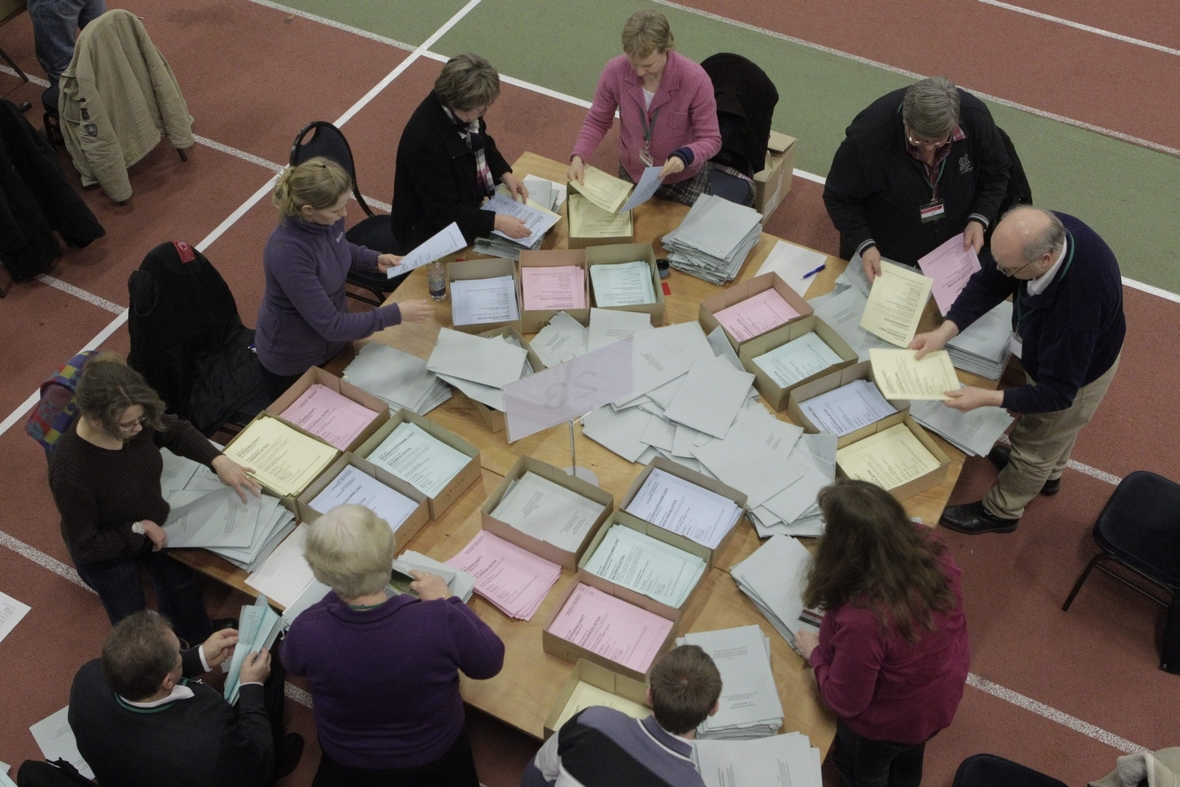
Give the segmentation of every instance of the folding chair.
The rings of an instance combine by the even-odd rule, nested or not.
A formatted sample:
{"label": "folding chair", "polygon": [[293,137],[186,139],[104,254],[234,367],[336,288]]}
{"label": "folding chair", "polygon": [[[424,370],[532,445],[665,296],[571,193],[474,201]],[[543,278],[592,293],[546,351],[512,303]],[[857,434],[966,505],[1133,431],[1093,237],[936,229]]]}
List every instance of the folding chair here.
{"label": "folding chair", "polygon": [[954,778],[953,787],[1067,787],[1064,783],[1027,767],[1001,757],[989,754],[978,754],[967,758],[960,765]]}

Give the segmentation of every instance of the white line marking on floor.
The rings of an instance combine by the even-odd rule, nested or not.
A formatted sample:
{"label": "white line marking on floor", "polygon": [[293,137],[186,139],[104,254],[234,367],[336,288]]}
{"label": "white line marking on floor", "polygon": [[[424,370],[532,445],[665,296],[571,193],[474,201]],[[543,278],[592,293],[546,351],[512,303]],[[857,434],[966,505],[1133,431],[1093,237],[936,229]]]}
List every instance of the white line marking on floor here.
{"label": "white line marking on floor", "polygon": [[202,145],[248,162],[265,168],[277,173],[283,170],[285,166],[246,152],[198,135],[193,134],[195,141]]}
{"label": "white line marking on floor", "polygon": [[329,18],[319,16],[267,0],[250,0],[252,3],[294,16],[310,20],[341,31],[348,32],[373,41],[407,51],[412,51],[416,48],[410,44],[393,39],[359,28],[348,25]]}
{"label": "white line marking on floor", "polygon": [[0,545],[9,549],[14,552],[51,571],[61,577],[83,588],[92,594],[96,592],[86,584],[74,568],[31,546],[0,530]]}
{"label": "white line marking on floor", "polygon": [[1031,712],[1062,725],[1074,731],[1090,737],[1128,754],[1146,753],[1150,750],[1063,712],[999,685],[970,672],[966,680],[968,685]]}
{"label": "white line marking on floor", "polygon": [[114,314],[119,314],[123,311],[124,307],[54,277],[46,274],[39,274],[35,278],[39,281],[49,286],[71,295]]}
{"label": "white line marking on floor", "polygon": [[1050,15],[996,0],[978,0],[982,3],[1047,21],[1059,24],[1119,41],[1177,56],[1180,56],[1180,50],[1143,40],[1127,36],[1059,17]]}
{"label": "white line marking on floor", "polygon": [[[284,693],[286,697],[309,709],[313,708],[313,699],[309,692],[296,686],[290,682],[286,682],[284,686]],[[258,2],[256,0],[251,1]]]}
{"label": "white line marking on floor", "polygon": [[[49,88],[50,84],[46,79],[25,72],[28,77],[30,82],[45,88]],[[20,77],[17,71],[5,65],[0,65],[0,72],[10,75],[19,79]]]}
{"label": "white line marking on floor", "polygon": [[[1117,487],[1123,479],[1118,476],[1071,459],[1067,462],[1067,467],[1083,474]],[[1008,435],[1002,435],[1000,439],[1001,444],[1011,446],[1010,440]]]}

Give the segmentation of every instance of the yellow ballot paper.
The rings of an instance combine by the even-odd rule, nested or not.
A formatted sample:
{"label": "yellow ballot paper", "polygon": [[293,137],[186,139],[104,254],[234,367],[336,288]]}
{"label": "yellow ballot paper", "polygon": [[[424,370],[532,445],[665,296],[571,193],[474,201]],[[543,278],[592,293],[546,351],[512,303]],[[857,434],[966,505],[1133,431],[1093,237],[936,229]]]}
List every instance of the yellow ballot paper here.
{"label": "yellow ballot paper", "polygon": [[633,231],[632,220],[630,211],[618,214],[605,211],[587,198],[572,192],[568,197],[569,225],[569,236],[581,238],[631,237]]}
{"label": "yellow ballot paper", "polygon": [[869,353],[875,382],[887,399],[926,400],[947,400],[945,392],[959,389],[960,383],[947,351],[941,350],[929,354],[920,361],[916,360],[917,350],[889,349],[872,348]]}
{"label": "yellow ballot paper", "polygon": [[940,464],[903,422],[837,451],[837,464],[849,478],[871,482],[887,490],[900,486],[938,468]]}
{"label": "yellow ballot paper", "polygon": [[553,728],[558,731],[570,717],[589,706],[602,706],[614,709],[634,718],[642,720],[651,714],[651,710],[644,706],[609,692],[585,682],[580,681],[575,688],[566,704]]}
{"label": "yellow ballot paper", "polygon": [[575,181],[570,181],[569,188],[582,194],[603,210],[609,213],[616,213],[625,202],[633,185],[619,178],[610,175],[592,166],[586,166],[583,175],[584,184],[580,184]]}
{"label": "yellow ballot paper", "polygon": [[253,469],[251,475],[264,485],[278,494],[296,496],[301,493],[338,454],[337,449],[312,437],[306,436],[275,418],[264,416],[250,423],[225,449],[225,455],[244,467]]}
{"label": "yellow ballot paper", "polygon": [[881,260],[881,275],[874,280],[860,323],[861,328],[893,344],[904,348],[913,340],[933,284],[932,279],[903,266]]}

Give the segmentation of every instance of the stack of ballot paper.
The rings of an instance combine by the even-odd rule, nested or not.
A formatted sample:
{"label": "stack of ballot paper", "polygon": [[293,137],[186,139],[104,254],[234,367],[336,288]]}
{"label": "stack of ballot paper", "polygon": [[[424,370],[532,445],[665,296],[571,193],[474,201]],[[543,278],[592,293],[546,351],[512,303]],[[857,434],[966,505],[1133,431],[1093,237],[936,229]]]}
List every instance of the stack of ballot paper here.
{"label": "stack of ballot paper", "polygon": [[466,572],[475,578],[475,592],[487,600],[511,618],[530,620],[562,572],[559,566],[485,531],[481,530],[470,543],[445,564]]}
{"label": "stack of ballot paper", "polygon": [[[871,349],[878,348],[890,348],[895,346],[859,326],[867,303],[867,295],[855,286],[847,286],[810,300],[809,304],[813,307],[816,316],[835,331],[857,353],[859,362],[868,360]],[[852,270],[852,262],[847,269]]]}
{"label": "stack of ballot paper", "polygon": [[[406,550],[394,561],[393,568],[394,572],[400,572],[405,578],[410,570],[417,570],[442,576],[446,581],[452,593],[465,603],[469,602],[475,590],[476,580],[470,573],[446,564],[412,550]],[[392,573],[390,587],[402,593],[412,593],[406,582],[404,587]]]}
{"label": "stack of ballot paper", "polygon": [[527,350],[519,345],[511,335],[488,337],[477,336],[444,328],[440,331],[436,345],[427,362],[427,368],[447,383],[460,390],[471,399],[499,411],[505,411],[503,387],[533,373],[527,357]]}
{"label": "stack of ballot paper", "polygon": [[313,573],[303,554],[304,546],[310,527],[307,523],[301,523],[245,580],[246,584],[273,599],[284,607],[294,603],[308,586],[314,581]]}
{"label": "stack of ballot paper", "polygon": [[670,607],[679,608],[687,599],[707,568],[703,559],[624,525],[616,524],[609,529],[585,565],[586,571],[644,595]]}
{"label": "stack of ballot paper", "polygon": [[710,549],[715,549],[740,518],[743,509],[732,500],[657,468],[652,470],[625,510],[633,516],[683,536]]}
{"label": "stack of ballot paper", "polygon": [[424,415],[450,398],[452,394],[449,386],[426,368],[426,361],[397,349],[377,342],[370,342],[362,346],[356,357],[344,370],[343,379],[386,401],[394,411],[404,408],[419,415]]}
{"label": "stack of ballot paper", "polygon": [[679,227],[663,237],[662,241],[672,267],[717,285],[731,281],[737,276],[749,253],[758,242],[761,231],[761,213],[713,195],[703,194],[698,198]]}
{"label": "stack of ballot paper", "polygon": [[[589,329],[563,311],[555,315],[534,337],[530,346],[548,369],[586,352],[588,348]],[[650,320],[646,319],[646,315],[641,315],[650,329]]]}
{"label": "stack of ballot paper", "polygon": [[574,491],[530,471],[511,483],[491,516],[524,533],[568,552],[576,552],[591,527],[605,509],[605,505],[584,497]]}
{"label": "stack of ballot paper", "polygon": [[586,308],[585,295],[585,269],[580,266],[522,266],[520,270],[522,291],[523,309],[530,310],[580,309]]}
{"label": "stack of ballot paper", "polygon": [[840,437],[876,422],[898,411],[885,398],[874,383],[866,379],[858,379],[800,403],[800,409],[812,424],[822,431]]}
{"label": "stack of ballot paper", "polygon": [[360,505],[369,509],[382,519],[395,531],[418,508],[418,503],[366,473],[354,465],[346,465],[341,471],[309,504],[314,511],[326,513],[341,505]]}
{"label": "stack of ballot paper", "polygon": [[605,707],[613,709],[639,720],[647,718],[653,713],[648,707],[612,693],[584,681],[579,681],[575,687],[553,726],[553,730],[559,730],[572,716],[589,707]]}
{"label": "stack of ballot paper", "polygon": [[[801,473],[800,478],[778,494],[750,510],[750,518],[760,538],[779,534],[797,536],[820,536],[824,530],[824,522],[817,503],[818,492],[834,481],[836,473],[836,453],[837,439],[835,435],[823,433],[800,436],[789,449],[784,463]],[[777,451],[780,455],[784,442],[780,441]],[[783,423],[782,427],[797,428]]]}
{"label": "stack of ballot paper", "polygon": [[482,210],[515,217],[521,221],[529,231],[529,235],[523,238],[513,238],[498,230],[493,230],[493,235],[506,239],[519,247],[532,248],[540,244],[546,232],[559,221],[560,216],[547,208],[531,199],[526,202],[518,202],[505,186],[501,185],[497,189],[496,193],[481,206]]}
{"label": "stack of ballot paper", "polygon": [[946,347],[954,367],[996,381],[1001,377],[1010,357],[1011,322],[1013,307],[1011,301],[1004,301],[976,321],[947,343]]}
{"label": "stack of ballot paper", "polygon": [[521,246],[518,242],[494,235],[490,237],[476,237],[473,244],[473,251],[480,254],[519,261],[521,250],[539,250],[543,243],[543,236],[536,239],[534,243],[528,246]]}
{"label": "stack of ballot paper", "polygon": [[280,414],[282,418],[317,436],[342,451],[346,451],[354,439],[377,417],[377,413],[322,384],[316,383],[311,386],[289,407]]}
{"label": "stack of ballot paper", "polygon": [[407,421],[398,425],[367,458],[369,462],[387,471],[410,484],[430,498],[436,498],[454,477],[471,461],[470,457],[438,440],[415,424]]}
{"label": "stack of ballot paper", "polygon": [[817,333],[811,332],[785,343],[766,353],[752,358],[753,362],[771,377],[779,387],[787,388],[807,378],[820,373],[836,364],[842,363],[843,359],[822,340]]}
{"label": "stack of ballot paper", "polygon": [[562,205],[565,201],[567,193],[567,184],[556,182],[532,175],[525,175],[522,180],[529,192],[529,200],[553,212],[559,212]]}
{"label": "stack of ballot paper", "polygon": [[910,415],[920,424],[943,437],[968,455],[986,455],[1015,420],[1007,411],[1000,407],[979,407],[964,414],[935,400],[911,402]]}
{"label": "stack of ballot paper", "polygon": [[516,294],[515,280],[511,275],[479,279],[467,279],[451,280],[452,321],[454,325],[467,325],[512,322],[520,318]]}
{"label": "stack of ballot paper", "polygon": [[677,639],[677,645],[697,645],[713,659],[721,675],[722,687],[718,712],[706,718],[697,729],[697,740],[762,738],[775,735],[782,726],[783,710],[770,663],[770,641],[756,624],[736,628],[692,633]]}
{"label": "stack of ballot paper", "polygon": [[793,318],[799,316],[798,312],[784,300],[777,290],[771,288],[761,292],[756,295],[717,312],[713,317],[739,342],[743,342],[786,323]]}
{"label": "stack of ballot paper", "polygon": [[279,498],[264,494],[258,497],[248,495],[244,504],[235,489],[223,486],[217,477],[209,468],[162,449],[163,467],[161,482],[162,493],[171,506],[171,512],[163,526],[168,536],[168,548],[205,548],[223,557],[244,570],[254,571],[295,528],[295,515],[281,506]]}
{"label": "stack of ballot paper", "polygon": [[809,739],[801,733],[794,732],[753,740],[699,740],[694,743],[693,756],[705,787],[765,787],[769,785],[784,785],[790,787],[822,787],[821,751],[811,746]]}
{"label": "stack of ballot paper", "polygon": [[774,535],[748,558],[729,570],[739,588],[749,597],[771,624],[796,651],[795,634],[802,629],[816,633],[822,616],[818,613],[804,608],[801,596],[811,558],[810,552],[794,538],[782,535]]}
{"label": "stack of ballot paper", "polygon": [[837,464],[849,478],[871,482],[887,490],[903,485],[939,468],[940,462],[917,438],[905,424],[901,423],[837,450]]}
{"label": "stack of ballot paper", "polygon": [[606,264],[594,264],[589,266],[595,304],[602,308],[656,303],[653,277],[650,265],[644,260],[624,263]]}
{"label": "stack of ballot paper", "polygon": [[266,595],[260,595],[254,604],[242,606],[238,626],[238,642],[230,659],[223,691],[224,698],[231,704],[235,703],[239,695],[241,669],[247,656],[265,649],[270,650],[283,628],[281,615],[270,608]]}
{"label": "stack of ballot paper", "polygon": [[645,674],[670,633],[674,622],[590,586],[578,583],[548,628],[550,634],[638,673]]}
{"label": "stack of ballot paper", "polygon": [[263,414],[252,421],[225,447],[224,454],[245,468],[250,468],[255,479],[279,495],[298,496],[338,454],[337,449],[313,437],[307,436],[276,418]]}

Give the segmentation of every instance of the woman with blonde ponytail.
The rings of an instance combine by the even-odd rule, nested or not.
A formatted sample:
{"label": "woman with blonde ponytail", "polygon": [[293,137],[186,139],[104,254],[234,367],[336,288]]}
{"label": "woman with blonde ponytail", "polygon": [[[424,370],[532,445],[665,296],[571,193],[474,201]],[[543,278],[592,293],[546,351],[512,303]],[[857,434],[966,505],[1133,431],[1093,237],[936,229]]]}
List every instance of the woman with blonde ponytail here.
{"label": "woman with blonde ponytail", "polygon": [[368,312],[348,312],[344,287],[350,269],[385,272],[402,259],[350,243],[345,237],[345,219],[352,186],[350,176],[336,163],[318,156],[297,166],[286,167],[279,177],[271,199],[281,216],[264,249],[265,290],[256,325],[256,349],[268,394],[275,399],[308,369],[325,363],[347,344],[404,321],[424,321],[432,310],[424,300],[387,305]]}

